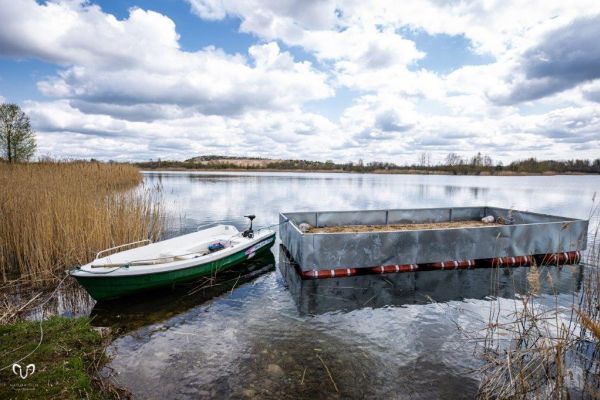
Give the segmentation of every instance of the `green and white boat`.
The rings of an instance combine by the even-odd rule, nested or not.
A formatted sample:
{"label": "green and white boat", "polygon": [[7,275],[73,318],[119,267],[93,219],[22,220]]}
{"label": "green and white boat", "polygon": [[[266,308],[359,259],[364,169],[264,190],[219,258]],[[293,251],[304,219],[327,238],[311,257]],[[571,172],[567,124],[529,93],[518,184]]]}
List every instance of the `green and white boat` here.
{"label": "green and white boat", "polygon": [[107,300],[151,289],[169,286],[176,283],[191,281],[199,277],[211,275],[245,261],[262,252],[268,251],[275,242],[275,231],[271,229],[252,230],[252,223],[249,229],[241,232],[231,225],[220,225],[170,239],[145,245],[105,256],[100,255],[144,242],[138,242],[119,246],[99,252],[92,262],[74,269],[69,272],[87,291],[95,300]]}

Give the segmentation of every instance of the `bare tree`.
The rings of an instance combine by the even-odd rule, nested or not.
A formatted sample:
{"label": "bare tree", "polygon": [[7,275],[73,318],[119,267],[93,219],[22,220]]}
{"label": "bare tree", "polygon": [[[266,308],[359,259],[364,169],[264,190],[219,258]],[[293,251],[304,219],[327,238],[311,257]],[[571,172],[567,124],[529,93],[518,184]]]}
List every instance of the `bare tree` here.
{"label": "bare tree", "polygon": [[36,143],[35,134],[31,126],[29,118],[16,104],[0,104],[0,157],[4,158],[9,162],[28,161],[34,154],[36,149]]}
{"label": "bare tree", "polygon": [[493,166],[493,162],[492,158],[489,155],[485,154],[483,158],[483,165],[488,168]]}
{"label": "bare tree", "polygon": [[471,166],[475,167],[479,167],[483,165],[483,157],[481,153],[479,151],[471,160]]}
{"label": "bare tree", "polygon": [[426,167],[430,167],[431,165],[431,154],[427,152],[423,152],[418,155],[417,162],[419,166]]}
{"label": "bare tree", "polygon": [[462,158],[456,153],[452,152],[448,154],[446,158],[446,165],[450,166],[454,166],[458,165],[462,163]]}

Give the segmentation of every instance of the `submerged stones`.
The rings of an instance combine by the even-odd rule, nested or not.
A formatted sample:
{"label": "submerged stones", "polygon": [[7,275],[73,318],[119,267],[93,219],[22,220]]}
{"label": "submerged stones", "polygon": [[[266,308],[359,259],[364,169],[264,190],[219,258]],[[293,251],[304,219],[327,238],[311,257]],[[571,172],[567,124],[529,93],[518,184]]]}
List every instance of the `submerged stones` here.
{"label": "submerged stones", "polygon": [[284,375],[284,371],[283,370],[279,365],[275,364],[268,364],[267,368],[267,372],[275,377],[280,377]]}

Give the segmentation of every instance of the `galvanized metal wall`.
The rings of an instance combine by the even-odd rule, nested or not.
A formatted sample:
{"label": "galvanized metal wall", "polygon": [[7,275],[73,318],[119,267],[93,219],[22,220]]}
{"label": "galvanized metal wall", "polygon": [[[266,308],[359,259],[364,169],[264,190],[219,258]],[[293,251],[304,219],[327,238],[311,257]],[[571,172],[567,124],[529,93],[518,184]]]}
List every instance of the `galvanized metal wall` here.
{"label": "galvanized metal wall", "polygon": [[[565,252],[586,249],[588,221],[491,207],[459,207],[400,210],[280,213],[280,234],[282,242],[304,271],[352,267],[368,267],[393,264],[418,264],[444,261]],[[381,232],[303,234],[298,227],[302,222],[318,227],[346,225],[442,222],[462,220],[477,220],[486,215],[507,218],[510,212],[514,220],[514,225],[443,229]]]}

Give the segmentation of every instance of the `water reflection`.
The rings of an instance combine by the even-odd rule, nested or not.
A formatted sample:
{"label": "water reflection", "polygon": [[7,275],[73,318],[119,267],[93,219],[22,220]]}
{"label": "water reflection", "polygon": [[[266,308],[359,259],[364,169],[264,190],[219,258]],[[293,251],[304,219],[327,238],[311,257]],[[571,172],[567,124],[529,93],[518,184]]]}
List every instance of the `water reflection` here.
{"label": "water reflection", "polygon": [[69,317],[88,316],[95,302],[83,288],[73,279],[66,279],[55,292],[53,288],[48,290],[42,291],[27,284],[19,284],[12,288],[7,295],[8,302],[14,304],[24,304],[31,299],[33,305],[43,303],[42,307],[37,306],[29,309],[19,316],[27,320],[38,320],[53,315],[59,315]]}
{"label": "water reflection", "polygon": [[579,218],[587,218],[592,204],[592,198],[595,192],[600,192],[600,176],[527,176],[521,177],[413,175],[263,173],[226,173],[171,172],[145,174],[145,183],[154,185],[161,182],[164,196],[174,229],[185,229],[211,223],[231,223],[240,228],[246,224],[243,216],[251,212],[258,216],[257,225],[268,225],[276,222],[279,211],[334,210],[401,208],[464,206],[494,206],[547,213]]}
{"label": "water reflection", "polygon": [[[401,308],[360,308],[347,313],[337,310],[313,318],[298,314],[292,297],[277,274],[269,273],[221,294],[208,302],[186,309],[179,308],[173,316],[138,329],[117,339],[108,350],[114,358],[110,367],[119,372],[115,382],[124,385],[137,397],[144,398],[392,398],[428,399],[433,397],[472,398],[477,391],[477,379],[467,373],[474,366],[470,350],[461,345],[459,331],[450,329],[459,317],[456,311],[442,309],[430,304],[411,309]],[[147,311],[156,314],[169,305],[165,301],[157,310]],[[137,318],[137,312],[131,312],[128,318]]]}
{"label": "water reflection", "polygon": [[[138,398],[398,398],[403,399],[474,398],[478,385],[476,370],[480,363],[472,357],[473,348],[460,331],[481,329],[488,317],[487,301],[472,300],[490,295],[509,296],[533,288],[531,281],[537,281],[537,293],[572,293],[580,288],[583,268],[579,266],[552,267],[536,270],[521,268],[492,270],[432,271],[416,274],[389,274],[333,279],[301,281],[283,251],[279,251],[279,270],[282,275],[267,273],[223,291],[210,301],[171,307],[170,302],[186,301],[176,298],[166,297],[156,300],[156,306],[128,306],[127,318],[143,321],[137,330],[116,340],[109,350],[114,357],[111,367],[120,372],[115,382],[125,385]],[[272,269],[274,257],[255,261],[257,271]],[[152,324],[143,316],[144,312],[162,316]],[[505,301],[501,307],[512,309]]]}
{"label": "water reflection", "polygon": [[275,269],[275,259],[271,251],[267,253],[230,269],[222,271],[215,275],[184,284],[179,284],[175,287],[156,290],[126,297],[126,301],[119,299],[96,303],[91,312],[94,326],[108,326],[122,333],[165,320],[187,311],[227,292],[232,291],[259,276]]}
{"label": "water reflection", "polygon": [[[264,261],[265,271],[247,281],[231,282],[191,297],[186,291],[141,297],[138,304],[97,305],[93,312],[98,324],[116,324],[129,333],[118,338],[110,348],[118,381],[140,398],[423,398],[473,398],[477,393],[479,360],[473,358],[474,343],[465,340],[464,331],[480,332],[489,322],[490,303],[485,296],[499,295],[498,306],[514,313],[514,301],[502,299],[530,289],[540,294],[540,302],[559,303],[569,310],[582,279],[582,267],[498,270],[497,276],[490,270],[445,271],[420,272],[411,276],[390,274],[317,281],[295,281],[274,246],[279,268],[273,272],[273,259]],[[255,213],[257,226],[276,223],[279,211],[337,210],[462,206],[500,206],[575,217],[587,217],[593,193],[600,190],[600,176],[540,177],[486,177],[272,173],[181,173],[146,173],[145,184],[161,183],[174,234],[207,224],[231,223],[242,229],[246,224],[243,214]],[[259,262],[255,271],[264,271]]]}
{"label": "water reflection", "polygon": [[378,308],[390,306],[401,306],[409,304],[422,304],[494,297],[513,298],[517,295],[531,291],[538,295],[549,294],[574,293],[581,289],[584,273],[584,267],[579,265],[556,266],[533,268],[487,268],[460,270],[426,271],[355,276],[332,279],[302,280],[297,272],[296,266],[280,248],[279,255],[279,270],[284,278],[300,314],[318,314],[337,311],[350,311],[362,308]]}

